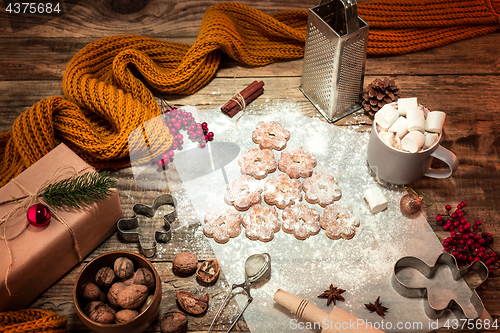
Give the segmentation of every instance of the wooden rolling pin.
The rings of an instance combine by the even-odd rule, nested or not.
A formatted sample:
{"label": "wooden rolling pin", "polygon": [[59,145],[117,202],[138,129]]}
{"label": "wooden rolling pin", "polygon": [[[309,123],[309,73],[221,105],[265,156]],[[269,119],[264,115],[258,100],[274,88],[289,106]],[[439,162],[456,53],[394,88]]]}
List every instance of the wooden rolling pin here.
{"label": "wooden rolling pin", "polygon": [[370,324],[366,324],[364,320],[358,318],[336,307],[328,314],[314,305],[303,299],[289,293],[281,289],[278,289],[274,296],[274,300],[278,303],[295,314],[310,322],[314,323],[322,328],[322,333],[369,332],[382,332],[382,331],[372,328]]}

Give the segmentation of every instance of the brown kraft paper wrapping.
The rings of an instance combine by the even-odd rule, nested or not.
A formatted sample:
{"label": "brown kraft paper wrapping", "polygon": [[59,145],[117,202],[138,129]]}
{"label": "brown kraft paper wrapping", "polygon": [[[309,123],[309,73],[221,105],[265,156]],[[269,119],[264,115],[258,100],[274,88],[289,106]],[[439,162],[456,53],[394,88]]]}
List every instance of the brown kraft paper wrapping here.
{"label": "brown kraft paper wrapping", "polygon": [[[0,239],[0,311],[7,311],[20,309],[25,307],[66,273],[79,262],[74,243],[69,229],[52,215],[51,221],[47,226],[41,227],[28,226],[18,237],[7,241],[7,246],[4,239]],[[116,231],[116,222],[123,217],[118,191],[114,191],[112,195],[106,200],[95,203],[82,209],[57,209],[57,213],[71,228],[75,235],[81,257],[85,257]],[[95,171],[65,145],[61,144],[18,176],[15,180],[33,194],[45,180],[52,176],[57,169],[63,166],[72,166],[78,171],[85,169],[82,173]],[[10,200],[12,195],[17,198],[28,194],[18,185],[11,181],[0,189],[0,201]],[[0,226],[1,236],[9,229],[26,223],[27,219],[26,214],[22,211],[7,222],[7,230]],[[0,218],[15,207],[18,203],[14,202],[0,205]],[[12,255],[12,265],[6,280],[6,273],[11,260],[9,254],[9,249]],[[8,294],[7,285],[12,295]]]}

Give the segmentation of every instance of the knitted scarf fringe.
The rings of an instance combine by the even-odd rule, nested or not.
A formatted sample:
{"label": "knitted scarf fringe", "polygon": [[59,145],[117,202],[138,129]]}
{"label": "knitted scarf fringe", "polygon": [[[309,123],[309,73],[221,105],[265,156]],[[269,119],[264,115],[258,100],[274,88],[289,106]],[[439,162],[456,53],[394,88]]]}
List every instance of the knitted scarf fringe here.
{"label": "knitted scarf fringe", "polygon": [[[75,55],[68,65],[63,77],[63,89],[66,99],[59,96],[44,99],[34,105],[15,120],[11,131],[0,134],[0,187],[5,184],[50,151],[62,141],[88,163],[100,170],[122,168],[130,165],[129,147],[138,148],[140,142],[128,142],[129,136],[134,129],[161,113],[152,93],[188,95],[197,92],[213,78],[219,66],[222,52],[239,62],[254,66],[266,65],[277,61],[302,57],[306,38],[307,10],[292,10],[269,15],[240,4],[228,2],[213,5],[205,13],[198,38],[193,45],[165,42],[146,37],[129,35],[106,37],[91,43]],[[498,30],[500,0],[381,0],[358,4],[358,12],[370,25],[368,53],[377,55],[400,54],[418,51],[485,34]],[[166,129],[148,137],[148,150],[159,156],[170,147],[173,138]]]}

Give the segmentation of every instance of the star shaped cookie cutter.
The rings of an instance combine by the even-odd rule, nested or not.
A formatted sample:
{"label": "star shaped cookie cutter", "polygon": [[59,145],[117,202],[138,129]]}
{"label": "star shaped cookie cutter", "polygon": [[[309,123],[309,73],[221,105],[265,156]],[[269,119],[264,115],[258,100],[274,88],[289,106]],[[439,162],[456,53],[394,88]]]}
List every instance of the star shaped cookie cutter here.
{"label": "star shaped cookie cutter", "polygon": [[[154,257],[156,253],[157,243],[160,242],[165,243],[171,240],[171,227],[170,223],[174,221],[177,217],[177,213],[176,209],[177,203],[176,199],[170,194],[161,194],[155,198],[152,205],[150,206],[140,203],[134,204],[133,209],[134,217],[130,218],[122,218],[117,223],[118,230],[122,237],[127,241],[138,241],[144,256],[148,258]],[[150,218],[154,216],[159,207],[164,205],[170,205],[174,207],[173,211],[163,216],[165,230],[156,230],[154,234],[154,245],[151,247],[147,247],[142,243],[140,234],[137,230],[139,227],[139,222],[138,215],[142,215]]]}
{"label": "star shaped cookie cutter", "polygon": [[[449,310],[455,315],[457,319],[475,319],[481,316],[484,310],[484,306],[476,290],[488,277],[488,268],[482,261],[475,261],[470,265],[463,269],[459,269],[456,259],[450,253],[442,253],[438,258],[433,266],[428,266],[425,262],[418,258],[410,256],[401,258],[396,262],[391,282],[394,289],[401,295],[408,298],[424,298],[424,309],[428,317],[432,319],[439,319]],[[469,274],[473,272],[477,274],[480,280],[476,287],[471,289],[472,293],[470,299],[463,302],[458,301],[453,298],[450,299],[447,305],[444,309],[432,304],[435,303],[435,295],[440,291],[431,289],[431,293],[427,287],[412,287],[407,285],[398,278],[397,272],[405,268],[412,268],[417,270],[428,279],[432,279],[439,266],[443,265],[448,266],[455,281],[465,278]],[[464,303],[470,302],[470,305]],[[471,312],[471,305],[473,309]]]}

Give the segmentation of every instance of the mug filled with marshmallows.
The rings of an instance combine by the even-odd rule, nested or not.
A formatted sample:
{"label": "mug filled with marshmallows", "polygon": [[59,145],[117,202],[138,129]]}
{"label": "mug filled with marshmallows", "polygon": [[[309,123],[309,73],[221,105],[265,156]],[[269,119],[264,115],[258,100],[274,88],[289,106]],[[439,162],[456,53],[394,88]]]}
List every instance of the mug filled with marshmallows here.
{"label": "mug filled with marshmallows", "polygon": [[[368,165],[376,177],[386,182],[400,185],[414,182],[425,176],[433,178],[448,178],[458,169],[458,159],[453,153],[439,144],[446,115],[441,111],[430,111],[418,103],[416,97],[411,98],[401,98],[396,102],[384,105],[375,115],[368,145],[367,154]],[[431,164],[434,157],[447,164],[448,168],[440,169],[432,169]]]}

